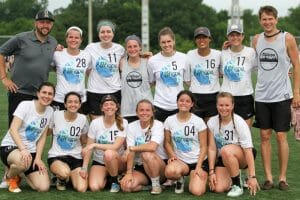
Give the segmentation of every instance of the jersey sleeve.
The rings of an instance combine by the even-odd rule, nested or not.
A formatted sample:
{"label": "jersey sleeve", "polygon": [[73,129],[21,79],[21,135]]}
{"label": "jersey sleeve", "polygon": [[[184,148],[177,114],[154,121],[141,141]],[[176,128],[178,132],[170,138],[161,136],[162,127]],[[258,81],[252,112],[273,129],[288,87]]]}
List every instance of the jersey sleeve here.
{"label": "jersey sleeve", "polygon": [[20,103],[17,107],[13,115],[21,119],[21,120],[25,120],[24,119],[27,113],[31,112],[30,110],[31,106],[28,104],[32,102],[31,101],[24,101]]}
{"label": "jersey sleeve", "polygon": [[250,130],[247,124],[242,118],[237,118],[236,116],[236,120],[238,123],[236,124],[236,128],[239,135],[239,141],[242,148],[253,148],[252,138]]}
{"label": "jersey sleeve", "polygon": [[135,135],[135,131],[134,130],[136,129],[134,125],[135,124],[130,124],[128,127],[128,133],[126,137],[126,139],[127,147],[134,146],[135,146],[135,142],[134,140],[135,136],[133,135]]}
{"label": "jersey sleeve", "polygon": [[151,141],[152,141],[158,144],[162,144],[164,139],[164,128],[162,123],[161,122],[157,122],[153,128],[154,129],[150,132],[152,132]]}

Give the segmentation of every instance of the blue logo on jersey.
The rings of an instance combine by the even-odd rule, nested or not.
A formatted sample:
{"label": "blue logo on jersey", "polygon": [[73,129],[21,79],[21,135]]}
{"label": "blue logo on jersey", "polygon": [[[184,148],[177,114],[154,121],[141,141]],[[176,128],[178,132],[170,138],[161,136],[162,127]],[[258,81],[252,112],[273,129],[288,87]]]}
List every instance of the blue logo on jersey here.
{"label": "blue logo on jersey", "polygon": [[96,64],[96,70],[100,76],[107,77],[105,78],[113,76],[118,70],[118,69],[116,65],[116,64],[109,63],[109,61],[105,58],[101,56],[97,59]]}
{"label": "blue logo on jersey", "polygon": [[213,75],[212,71],[204,70],[202,66],[199,64],[197,64],[193,70],[193,73],[196,78],[201,85],[207,85],[211,84],[213,78],[212,74]]}
{"label": "blue logo on jersey", "polygon": [[100,144],[112,144],[113,142],[109,136],[110,135],[109,132],[104,132],[104,133],[100,135],[97,139],[97,143]]}
{"label": "blue logo on jersey", "polygon": [[66,129],[64,130],[59,131],[57,138],[57,144],[62,148],[60,149],[67,150],[71,150],[75,148],[76,143],[78,139],[77,138],[69,137],[67,133],[68,132]]}
{"label": "blue logo on jersey", "polygon": [[135,141],[135,146],[142,145],[140,144],[145,144],[145,137],[143,136],[138,136]]}
{"label": "blue logo on jersey", "polygon": [[70,62],[65,64],[65,66],[63,68],[63,75],[66,81],[72,84],[76,84],[80,83],[83,79],[85,74],[84,75],[84,70],[80,69],[75,67],[75,62],[73,61]]}
{"label": "blue logo on jersey", "polygon": [[172,87],[174,87],[178,86],[180,81],[181,81],[180,72],[174,71],[171,70],[171,66],[169,65],[167,66],[162,68],[160,73],[160,77],[165,85]]}
{"label": "blue logo on jersey", "polygon": [[184,152],[189,152],[193,149],[192,148],[191,142],[189,138],[184,137],[184,135],[182,131],[177,131],[173,134],[172,139],[173,137],[173,143],[175,143],[176,148],[181,151]]}
{"label": "blue logo on jersey", "polygon": [[217,148],[218,149],[220,150],[225,144],[223,137],[219,134],[218,134],[216,135],[215,136],[215,140]]}
{"label": "blue logo on jersey", "polygon": [[42,130],[42,129],[39,128],[39,123],[37,122],[32,121],[25,129],[25,135],[27,140],[32,142],[36,140],[40,134]]}
{"label": "blue logo on jersey", "polygon": [[243,67],[237,67],[237,66],[233,61],[229,61],[229,63],[228,61],[224,67],[224,73],[226,77],[228,77],[229,80],[235,82],[240,82],[244,75],[244,71],[245,72]]}

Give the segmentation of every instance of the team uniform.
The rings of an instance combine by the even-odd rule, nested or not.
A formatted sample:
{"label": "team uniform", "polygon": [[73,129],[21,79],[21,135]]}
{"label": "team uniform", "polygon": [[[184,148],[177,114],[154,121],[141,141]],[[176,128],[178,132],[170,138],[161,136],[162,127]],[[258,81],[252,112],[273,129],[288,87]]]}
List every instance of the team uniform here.
{"label": "team uniform", "polygon": [[264,38],[263,32],[260,34],[257,41],[256,50],[258,58],[258,69],[257,82],[255,90],[255,105],[257,112],[256,121],[257,119],[257,127],[265,129],[273,128],[277,132],[284,131],[288,131],[290,127],[291,113],[290,104],[293,97],[291,83],[288,74],[291,62],[287,53],[286,40],[286,32],[281,32],[273,42],[267,42]]}
{"label": "team uniform", "polygon": [[87,133],[89,127],[87,119],[85,115],[78,113],[76,119],[71,122],[66,121],[64,114],[65,111],[54,111],[53,119],[50,124],[49,128],[53,129],[53,140],[52,145],[48,153],[48,162],[49,166],[56,160],[60,160],[67,163],[70,166],[71,170],[82,166],[82,158],[81,154],[82,146],[80,139],[81,135]]}
{"label": "team uniform", "polygon": [[[152,141],[158,144],[158,149],[157,147],[156,153],[162,160],[166,160],[167,158],[163,145],[164,141],[164,128],[162,122],[158,121],[159,120],[154,120],[153,126],[151,127],[151,131],[148,131],[149,127],[148,127],[144,129],[140,126],[140,122],[141,121],[137,120],[129,124],[128,128],[128,132],[126,140],[127,144],[127,147],[140,145],[151,142]],[[135,161],[136,167],[140,166],[143,164],[141,159],[139,153],[135,153]]]}
{"label": "team uniform", "polygon": [[[253,148],[253,146],[251,134],[250,130],[247,124],[244,120],[243,118],[236,114],[233,115],[233,120],[229,123],[225,125],[220,125],[220,122],[219,115],[217,115],[213,117],[208,120],[207,125],[212,134],[213,134],[218,151],[218,156],[220,157],[219,153],[222,147],[226,145],[233,144],[241,146],[243,148]],[[217,163],[217,165],[224,166],[222,163]]]}
{"label": "team uniform", "polygon": [[[174,152],[177,158],[181,159],[185,163],[189,165],[191,171],[195,168],[198,161],[200,150],[199,136],[198,133],[205,130],[207,128],[205,122],[199,117],[194,114],[191,115],[190,119],[186,122],[180,122],[177,118],[177,114],[170,116],[166,119],[164,124],[164,128],[169,131],[170,130],[173,147]],[[207,160],[202,163],[206,165],[201,167],[208,170],[207,165]]]}
{"label": "team uniform", "polygon": [[156,119],[163,121],[171,114],[177,113],[177,104],[176,99],[177,95],[180,91],[184,89],[183,85],[183,81],[190,81],[190,75],[188,60],[187,56],[185,54],[176,51],[174,55],[170,57],[166,57],[159,53],[150,58],[148,62],[149,78],[151,83],[156,83],[155,89],[154,100],[153,104],[157,108],[155,114]]}
{"label": "team uniform", "polygon": [[74,56],[75,55],[70,55],[67,51],[67,49],[63,49],[63,51],[56,51],[53,58],[56,69],[57,76],[57,80],[56,91],[54,99],[55,103],[58,105],[60,110],[64,110],[64,98],[67,93],[71,91],[77,92],[81,97],[82,103],[86,102],[86,97],[85,80],[86,72],[91,64],[91,57],[89,53],[81,50],[79,54]]}
{"label": "team uniform", "polygon": [[251,76],[252,72],[257,68],[256,54],[254,49],[249,47],[244,46],[240,52],[234,52],[229,48],[225,50],[222,50],[221,59],[223,78],[221,89],[222,92],[227,92],[231,93],[234,97],[235,101],[235,105],[234,112],[241,116],[244,120],[251,118],[254,114],[254,99],[252,95],[253,93],[253,89]]}
{"label": "team uniform", "polygon": [[131,117],[136,116],[136,106],[139,101],[143,99],[147,99],[151,101],[152,103],[153,99],[149,81],[149,77],[147,69],[147,60],[145,59],[141,59],[141,62],[139,67],[133,67],[128,64],[128,60],[124,58],[124,64],[122,67],[122,71],[121,75],[122,79],[122,89],[121,112],[123,117]]}
{"label": "team uniform", "polygon": [[[19,118],[22,120],[22,124],[18,130],[20,139],[25,146],[28,151],[32,154],[32,163],[35,157],[36,151],[36,144],[42,134],[48,126],[53,114],[53,109],[49,106],[47,106],[45,112],[42,114],[37,113],[34,100],[30,101],[25,101],[21,102],[15,111],[14,116]],[[6,134],[1,143],[1,159],[5,165],[9,166],[7,162],[7,158],[10,152],[18,148],[11,135],[9,129]],[[37,167],[33,170],[32,166],[24,173],[27,175],[35,171],[38,171]]]}
{"label": "team uniform", "polygon": [[[105,126],[103,120],[103,116],[100,116],[92,121],[88,132],[88,137],[95,140],[95,143],[102,144],[113,144],[115,141],[117,137],[121,137],[126,138],[126,135],[128,123],[126,119],[123,119],[123,125],[124,129],[123,131],[119,130],[115,122],[111,127],[107,128]],[[93,155],[93,165],[105,165],[103,157],[104,155],[104,151],[99,149],[95,149]],[[124,152],[124,146],[123,146],[118,151],[119,155],[122,155]]]}
{"label": "team uniform", "polygon": [[210,49],[210,53],[206,56],[202,56],[198,54],[198,49],[193,49],[188,52],[187,55],[189,59],[191,71],[191,85],[189,89],[194,95],[196,99],[196,109],[195,114],[202,118],[209,117],[213,116],[217,114],[216,103],[216,96],[220,90],[219,76],[220,70],[220,64],[221,52],[214,49]]}
{"label": "team uniform", "polygon": [[96,43],[92,43],[87,46],[85,50],[91,54],[92,60],[92,65],[91,72],[88,79],[87,86],[87,91],[88,91],[87,95],[88,105],[92,114],[100,114],[98,102],[100,102],[103,96],[107,94],[113,94],[117,98],[119,103],[121,102],[121,83],[119,69],[119,64],[120,60],[124,55],[125,49],[120,45],[112,42],[112,47],[105,49],[100,46],[100,42]]}

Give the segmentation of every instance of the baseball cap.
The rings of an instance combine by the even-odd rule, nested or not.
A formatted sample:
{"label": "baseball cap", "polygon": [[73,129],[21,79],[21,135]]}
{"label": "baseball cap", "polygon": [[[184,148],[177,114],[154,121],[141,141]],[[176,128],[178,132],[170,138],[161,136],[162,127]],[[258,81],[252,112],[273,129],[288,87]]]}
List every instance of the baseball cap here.
{"label": "baseball cap", "polygon": [[204,35],[204,36],[212,38],[210,31],[207,27],[199,27],[195,29],[194,34],[194,38],[195,38],[199,35]]}
{"label": "baseball cap", "polygon": [[236,32],[242,34],[244,33],[243,28],[240,24],[232,24],[228,27],[227,31],[227,35],[228,35],[233,32]]}
{"label": "baseball cap", "polygon": [[42,10],[40,11],[36,14],[35,18],[36,22],[38,20],[49,20],[54,22],[55,21],[54,18],[53,14],[49,11],[47,10]]}

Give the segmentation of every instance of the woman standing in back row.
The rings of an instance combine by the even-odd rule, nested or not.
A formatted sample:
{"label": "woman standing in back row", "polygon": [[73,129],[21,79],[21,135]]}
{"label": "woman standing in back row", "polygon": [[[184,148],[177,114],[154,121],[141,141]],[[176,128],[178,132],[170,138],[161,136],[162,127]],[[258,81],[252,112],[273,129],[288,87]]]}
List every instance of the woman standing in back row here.
{"label": "woman standing in back row", "polygon": [[99,103],[103,97],[108,94],[112,95],[116,98],[119,104],[121,101],[121,83],[119,69],[120,60],[124,55],[125,50],[121,45],[116,43],[112,42],[115,32],[115,24],[108,20],[102,20],[97,24],[97,29],[99,36],[100,42],[91,43],[87,46],[85,50],[91,54],[92,58],[92,69],[88,79],[87,88],[87,102],[92,120],[101,114],[99,108]]}
{"label": "woman standing in back row", "polygon": [[161,48],[161,52],[158,53],[149,59],[148,66],[150,81],[151,83],[155,84],[154,104],[155,108],[155,118],[163,122],[169,116],[177,112],[177,108],[176,97],[179,92],[184,89],[182,84],[189,81],[189,71],[188,60],[187,56],[183,53],[176,51],[175,44],[175,35],[172,30],[168,27],[164,27],[158,34],[159,44]]}

